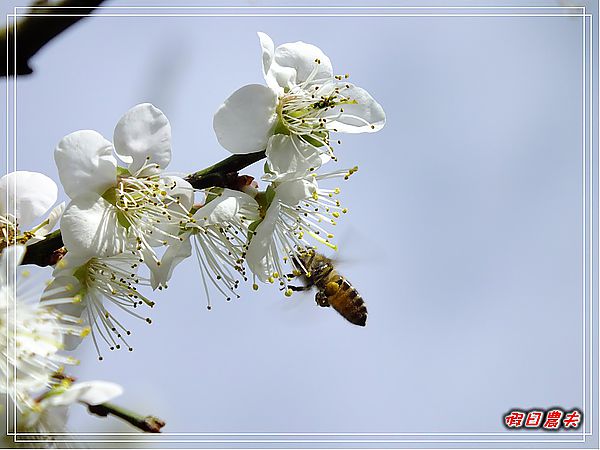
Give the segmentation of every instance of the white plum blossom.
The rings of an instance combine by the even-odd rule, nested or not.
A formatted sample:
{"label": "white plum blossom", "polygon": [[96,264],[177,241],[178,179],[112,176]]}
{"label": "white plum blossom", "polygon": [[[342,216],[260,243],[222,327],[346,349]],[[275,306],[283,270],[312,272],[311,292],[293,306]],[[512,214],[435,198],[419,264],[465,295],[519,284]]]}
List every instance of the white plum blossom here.
{"label": "white plum blossom", "polygon": [[202,282],[207,298],[209,310],[211,306],[210,299],[209,284],[213,285],[227,300],[239,296],[235,291],[239,284],[239,278],[247,279],[243,265],[247,246],[248,227],[259,218],[259,209],[256,200],[246,193],[229,189],[220,189],[217,195],[211,192],[207,193],[208,202],[196,210],[180,238],[180,242],[172,245],[167,249],[163,257],[161,267],[156,271],[157,277],[152,281],[153,285],[166,284],[175,266],[184,259],[190,256],[193,248],[200,270]]}
{"label": "white plum blossom", "polygon": [[219,108],[214,116],[213,125],[219,143],[232,153],[243,154],[264,150],[272,134],[286,134],[303,141],[326,153],[331,153],[329,132],[353,133],[374,132],[379,130],[385,125],[385,114],[382,108],[367,91],[347,82],[347,76],[335,76],[329,58],[316,46],[302,42],[288,43],[275,47],[270,37],[263,33],[258,33],[262,50],[263,73],[267,86],[255,84],[247,85],[234,92]]}
{"label": "white plum blossom", "polygon": [[29,392],[45,388],[53,385],[53,374],[62,370],[63,364],[76,364],[77,360],[59,353],[64,347],[65,336],[84,336],[89,332],[88,328],[81,326],[81,320],[68,314],[64,314],[53,308],[53,305],[70,303],[72,298],[64,296],[55,296],[51,304],[43,305],[39,304],[39,297],[31,289],[26,290],[18,274],[18,267],[25,253],[25,246],[15,245],[5,249],[0,256],[0,374],[2,378],[0,392],[7,393],[19,405]]}
{"label": "white plum blossom", "polygon": [[[68,295],[73,296],[73,302],[56,306],[73,316],[78,317],[91,328],[91,334],[99,359],[103,359],[98,341],[103,341],[110,350],[119,350],[122,343],[130,352],[134,349],[128,344],[126,336],[131,336],[131,331],[119,320],[117,312],[123,311],[136,318],[151,324],[151,319],[133,311],[142,305],[153,307],[155,303],[137,290],[139,286],[150,286],[150,281],[136,274],[140,263],[139,257],[131,252],[105,257],[96,256],[89,258],[68,252],[66,256],[58,262],[53,274],[54,278],[42,297],[42,302],[52,302],[54,297]],[[67,346],[71,349],[79,344],[80,340],[70,339]]]}
{"label": "white plum blossom", "polygon": [[[7,174],[0,178],[0,249],[16,243],[23,244],[30,244],[43,239],[52,229],[59,219],[64,209],[64,202],[50,210],[56,202],[58,189],[54,181],[41,173],[25,171],[16,171]],[[47,214],[49,211],[48,217],[40,223],[29,229],[34,220]]]}
{"label": "white plum blossom", "polygon": [[68,379],[64,379],[60,385],[55,386],[39,398],[30,400],[19,418],[17,423],[19,431],[25,433],[53,433],[65,431],[70,406],[76,403],[80,403],[86,406],[95,406],[109,401],[123,393],[122,387],[114,383],[103,381],[94,381],[73,383]]}
{"label": "white plum blossom", "polygon": [[[272,145],[267,148],[267,172],[263,178],[272,182],[266,192],[258,197],[262,212],[262,221],[256,226],[247,251],[247,262],[250,269],[261,281],[273,282],[278,278],[282,287],[287,286],[285,264],[290,262],[300,249],[310,247],[311,243],[307,238],[335,249],[337,248],[330,240],[334,235],[324,228],[324,224],[335,225],[340,215],[347,212],[335,197],[340,192],[339,188],[331,189],[323,189],[318,186],[318,181],[329,178],[342,177],[346,179],[355,172],[358,168],[318,175],[314,171],[321,165],[318,151],[308,144],[293,139],[289,136],[279,135],[273,137]],[[286,295],[292,294],[288,289]],[[270,153],[275,152],[276,158]]]}
{"label": "white plum blossom", "polygon": [[[171,127],[165,115],[153,105],[147,103],[134,106],[117,122],[112,143],[95,131],[87,130],[76,131],[63,138],[55,149],[54,157],[62,184],[71,201],[64,212],[61,222],[62,237],[68,251],[80,256],[95,257],[108,257],[128,251],[132,241],[135,251],[151,266],[160,261],[153,248],[176,242],[179,230],[189,219],[189,210],[193,202],[193,189],[186,180],[175,176],[166,176],[163,172],[171,160]],[[118,166],[114,153],[127,164],[126,168]]]}

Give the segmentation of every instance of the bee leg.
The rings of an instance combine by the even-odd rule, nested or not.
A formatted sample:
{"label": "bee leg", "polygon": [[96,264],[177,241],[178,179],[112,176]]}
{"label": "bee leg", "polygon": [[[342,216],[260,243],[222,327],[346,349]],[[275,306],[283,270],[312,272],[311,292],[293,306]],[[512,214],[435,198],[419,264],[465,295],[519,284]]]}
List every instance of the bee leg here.
{"label": "bee leg", "polygon": [[318,305],[322,307],[329,307],[330,305],[328,300],[327,297],[324,292],[320,291],[318,291],[315,296],[315,300]]}
{"label": "bee leg", "polygon": [[303,291],[309,290],[311,288],[308,286],[300,286],[288,285],[288,287],[290,290],[298,292]]}

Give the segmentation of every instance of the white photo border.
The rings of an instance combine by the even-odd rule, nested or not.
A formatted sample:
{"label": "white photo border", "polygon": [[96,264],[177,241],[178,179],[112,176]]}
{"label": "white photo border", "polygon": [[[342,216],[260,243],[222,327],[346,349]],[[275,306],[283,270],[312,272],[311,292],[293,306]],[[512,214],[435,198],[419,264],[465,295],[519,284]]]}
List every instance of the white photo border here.
{"label": "white photo border", "polygon": [[[582,272],[582,317],[583,321],[582,342],[583,351],[582,366],[582,408],[584,422],[579,432],[575,431],[556,433],[533,431],[518,434],[513,431],[484,433],[453,432],[387,433],[198,433],[165,432],[158,435],[143,435],[138,432],[40,433],[22,433],[9,430],[9,404],[7,395],[7,435],[13,437],[15,443],[180,443],[225,444],[276,444],[280,445],[317,444],[495,444],[569,444],[586,443],[586,438],[593,436],[594,409],[598,406],[600,397],[594,398],[594,377],[599,376],[594,364],[594,342],[600,317],[597,301],[599,272],[592,267],[600,254],[600,238],[597,248],[593,247],[598,228],[597,211],[600,190],[596,191],[600,172],[600,154],[593,149],[594,126],[593,117],[594,111],[593,82],[595,74],[593,47],[593,15],[587,12],[585,6],[225,6],[99,6],[92,17],[349,17],[580,17],[582,21],[582,165],[583,177],[582,200],[583,227]],[[8,44],[7,39],[6,126],[6,167],[16,171],[17,163],[17,76],[9,73]],[[12,23],[14,27],[13,51],[17,45],[17,18],[40,14],[27,12],[37,8],[50,9],[81,9],[85,7],[35,6],[17,6],[6,18],[7,27]],[[132,436],[132,439],[17,439],[21,436]],[[440,439],[449,436],[472,436],[476,437],[509,436],[517,439]],[[187,436],[224,437],[219,439],[183,439]],[[17,414],[15,404],[12,409],[15,430]],[[60,12],[45,15],[46,17],[60,17]],[[431,439],[414,439],[419,436],[436,436]],[[11,146],[10,131],[12,131],[12,156],[10,152]],[[246,439],[229,439],[225,437],[242,437]],[[16,50],[14,52],[14,67],[16,67]],[[181,439],[169,439],[168,436],[177,436]],[[389,439],[404,436],[409,439]],[[189,11],[167,13],[161,11]],[[594,156],[598,165],[593,167]],[[118,11],[105,14],[106,10]],[[597,317],[592,316],[596,307]],[[160,11],[142,13],[138,11]],[[9,87],[12,80],[12,94]],[[531,436],[539,439],[525,439]],[[541,14],[540,10],[550,11]],[[138,439],[143,436],[154,437]],[[278,439],[266,439],[271,436]],[[499,13],[489,11],[504,11]]]}

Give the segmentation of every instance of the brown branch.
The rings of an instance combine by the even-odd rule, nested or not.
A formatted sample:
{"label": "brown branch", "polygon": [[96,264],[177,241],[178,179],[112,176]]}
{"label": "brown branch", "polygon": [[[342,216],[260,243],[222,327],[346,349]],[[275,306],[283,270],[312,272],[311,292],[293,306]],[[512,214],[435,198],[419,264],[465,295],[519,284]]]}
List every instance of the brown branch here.
{"label": "brown branch", "polygon": [[120,418],[135,427],[145,432],[154,433],[161,433],[161,428],[165,426],[165,421],[154,416],[142,416],[126,409],[110,403],[104,403],[99,405],[87,405],[90,413],[103,417],[110,415],[113,415]]}
{"label": "brown branch", "polygon": [[[44,8],[38,7],[29,9],[26,16],[16,22],[16,61],[14,48],[15,28],[14,23],[0,31],[0,43],[1,61],[0,76],[31,74],[33,71],[29,63],[30,59],[42,48],[58,35],[94,11],[105,0],[64,0],[52,6],[69,7],[64,9]],[[38,1],[32,6],[49,6],[47,1]],[[8,42],[8,68],[5,63],[7,56],[7,40]],[[61,16],[47,16],[51,14],[56,14]]]}
{"label": "brown branch", "polygon": [[36,243],[27,246],[25,255],[21,264],[33,264],[44,267],[56,264],[64,254],[64,246],[60,230],[57,230],[47,235],[45,239]]}
{"label": "brown branch", "polygon": [[189,175],[185,179],[196,189],[205,189],[211,187],[225,187],[229,185],[229,181],[232,176],[236,176],[238,171],[266,157],[264,151],[247,154],[235,154],[219,162],[212,166]]}

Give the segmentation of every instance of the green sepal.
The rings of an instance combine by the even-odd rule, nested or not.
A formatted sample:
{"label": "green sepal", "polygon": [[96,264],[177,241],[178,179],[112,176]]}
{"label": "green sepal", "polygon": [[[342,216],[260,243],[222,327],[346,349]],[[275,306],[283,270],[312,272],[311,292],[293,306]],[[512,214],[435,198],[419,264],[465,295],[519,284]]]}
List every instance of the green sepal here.
{"label": "green sepal", "polygon": [[267,161],[265,161],[263,168],[263,170],[265,174],[269,174],[273,172],[270,171],[269,165]]}
{"label": "green sepal", "polygon": [[120,166],[117,166],[117,177],[121,176],[122,177],[130,176],[131,174],[128,169]]}
{"label": "green sepal", "polygon": [[209,203],[220,196],[221,196],[224,191],[224,188],[218,187],[214,187],[205,191],[206,194],[205,205]]}
{"label": "green sepal", "polygon": [[318,140],[314,138],[310,135],[306,135],[302,138],[309,144],[315,147],[321,147],[325,144],[322,143],[328,140],[329,136],[329,132],[325,130],[326,131],[321,131],[314,133],[314,134],[320,138],[321,138],[321,141]]}
{"label": "green sepal", "polygon": [[122,211],[117,211],[116,214],[117,222],[123,227],[127,230],[130,228],[131,224]]}
{"label": "green sepal", "polygon": [[44,399],[58,395],[60,395],[67,391],[69,387],[70,387],[72,383],[66,380],[62,380],[61,383],[53,386],[46,392],[40,398]]}
{"label": "green sepal", "polygon": [[117,196],[115,187],[111,187],[105,191],[101,196],[102,198],[112,205],[116,205]]}
{"label": "green sepal", "polygon": [[255,199],[258,204],[260,209],[260,214],[263,218],[268,208],[273,200],[275,196],[275,189],[270,184],[266,191],[261,191],[256,195]]}
{"label": "green sepal", "polygon": [[276,189],[274,188],[272,184],[270,184],[265,192],[268,205],[270,205],[272,202],[274,198],[276,193]]}
{"label": "green sepal", "polygon": [[273,135],[280,134],[287,135],[291,135],[290,131],[285,125],[282,120],[279,120],[276,125],[273,131]]}
{"label": "green sepal", "polygon": [[248,233],[247,237],[249,243],[250,242],[253,236],[256,229],[264,219],[262,218],[260,218],[255,221],[251,223],[248,227]]}

